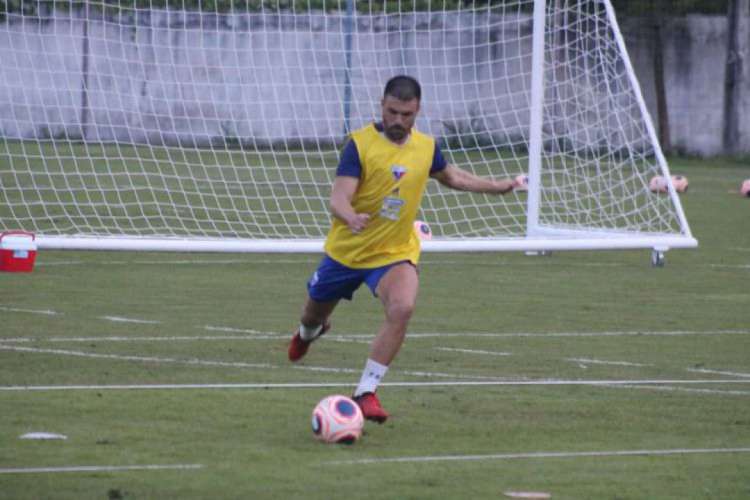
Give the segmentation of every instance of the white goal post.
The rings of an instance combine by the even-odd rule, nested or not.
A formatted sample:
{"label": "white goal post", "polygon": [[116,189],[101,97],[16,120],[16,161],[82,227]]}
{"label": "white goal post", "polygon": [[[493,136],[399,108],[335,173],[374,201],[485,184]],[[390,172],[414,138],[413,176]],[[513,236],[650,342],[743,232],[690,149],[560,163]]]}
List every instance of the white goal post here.
{"label": "white goal post", "polygon": [[320,252],[330,220],[328,197],[340,151],[348,132],[379,118],[383,84],[394,74],[409,74],[422,82],[423,100],[417,128],[436,137],[448,161],[478,174],[499,177],[528,176],[528,189],[500,197],[452,191],[430,182],[419,217],[431,225],[434,239],[422,243],[425,251],[528,251],[649,248],[659,251],[697,246],[672,183],[665,195],[649,191],[650,178],[670,174],[609,0],[235,0],[199,1],[107,0],[76,2],[35,2],[35,10],[11,9],[16,3],[4,2],[0,15],[0,230],[34,231],[39,248],[172,251],[261,252]]}

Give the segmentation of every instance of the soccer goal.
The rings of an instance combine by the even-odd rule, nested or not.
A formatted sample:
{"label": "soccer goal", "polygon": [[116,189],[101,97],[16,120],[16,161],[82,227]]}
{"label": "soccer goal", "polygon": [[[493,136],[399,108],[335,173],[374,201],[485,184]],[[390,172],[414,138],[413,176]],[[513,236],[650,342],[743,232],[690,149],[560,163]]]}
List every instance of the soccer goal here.
{"label": "soccer goal", "polygon": [[438,138],[448,161],[478,174],[505,177],[528,176],[528,189],[502,197],[454,192],[430,182],[419,217],[431,225],[434,238],[422,245],[426,251],[514,250],[519,251],[644,248],[659,250],[697,246],[672,184],[665,195],[649,191],[652,176],[670,176],[609,0],[222,0],[213,2],[122,0],[57,2],[5,2],[0,18],[0,229],[34,231],[39,248],[195,251],[319,252],[330,221],[328,198],[340,150],[350,131],[379,118],[383,84],[395,74],[411,74],[423,84],[423,101],[417,128]]}

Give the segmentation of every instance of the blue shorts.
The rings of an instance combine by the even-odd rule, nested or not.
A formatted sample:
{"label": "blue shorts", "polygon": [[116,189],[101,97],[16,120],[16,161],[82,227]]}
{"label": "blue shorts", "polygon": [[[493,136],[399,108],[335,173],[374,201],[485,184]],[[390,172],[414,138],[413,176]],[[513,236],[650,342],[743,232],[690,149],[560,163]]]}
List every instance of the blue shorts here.
{"label": "blue shorts", "polygon": [[373,295],[377,296],[376,290],[378,283],[390,268],[405,261],[396,262],[382,267],[362,269],[356,269],[350,268],[334,260],[326,255],[321,261],[317,269],[308,281],[307,286],[310,298],[319,302],[328,302],[341,299],[351,300],[354,293],[363,282],[367,284]]}

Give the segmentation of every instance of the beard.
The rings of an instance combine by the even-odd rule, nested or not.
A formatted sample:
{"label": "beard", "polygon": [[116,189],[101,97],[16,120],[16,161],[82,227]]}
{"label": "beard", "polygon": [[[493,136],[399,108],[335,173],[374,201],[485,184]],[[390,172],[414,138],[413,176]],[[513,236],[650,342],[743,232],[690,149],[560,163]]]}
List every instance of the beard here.
{"label": "beard", "polygon": [[402,141],[408,134],[406,129],[398,125],[394,125],[386,128],[384,130],[386,137],[393,141],[398,142]]}

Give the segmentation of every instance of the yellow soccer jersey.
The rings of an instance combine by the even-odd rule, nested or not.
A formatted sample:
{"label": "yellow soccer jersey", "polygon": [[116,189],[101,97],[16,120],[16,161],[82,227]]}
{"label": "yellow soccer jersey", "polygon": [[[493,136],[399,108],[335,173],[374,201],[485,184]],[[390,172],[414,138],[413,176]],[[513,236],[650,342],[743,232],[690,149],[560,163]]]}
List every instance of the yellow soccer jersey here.
{"label": "yellow soccer jersey", "polygon": [[371,217],[369,224],[360,234],[352,233],[345,223],[335,217],[325,244],[325,252],[333,259],[351,268],[374,268],[405,260],[417,264],[420,253],[420,242],[414,231],[413,226],[429,175],[445,168],[446,163],[433,138],[413,130],[405,144],[399,145],[388,140],[381,132],[382,127],[378,124],[371,124],[352,133],[350,141],[343,151],[337,174],[359,177],[360,181],[352,202],[354,210],[358,213],[368,213]]}

